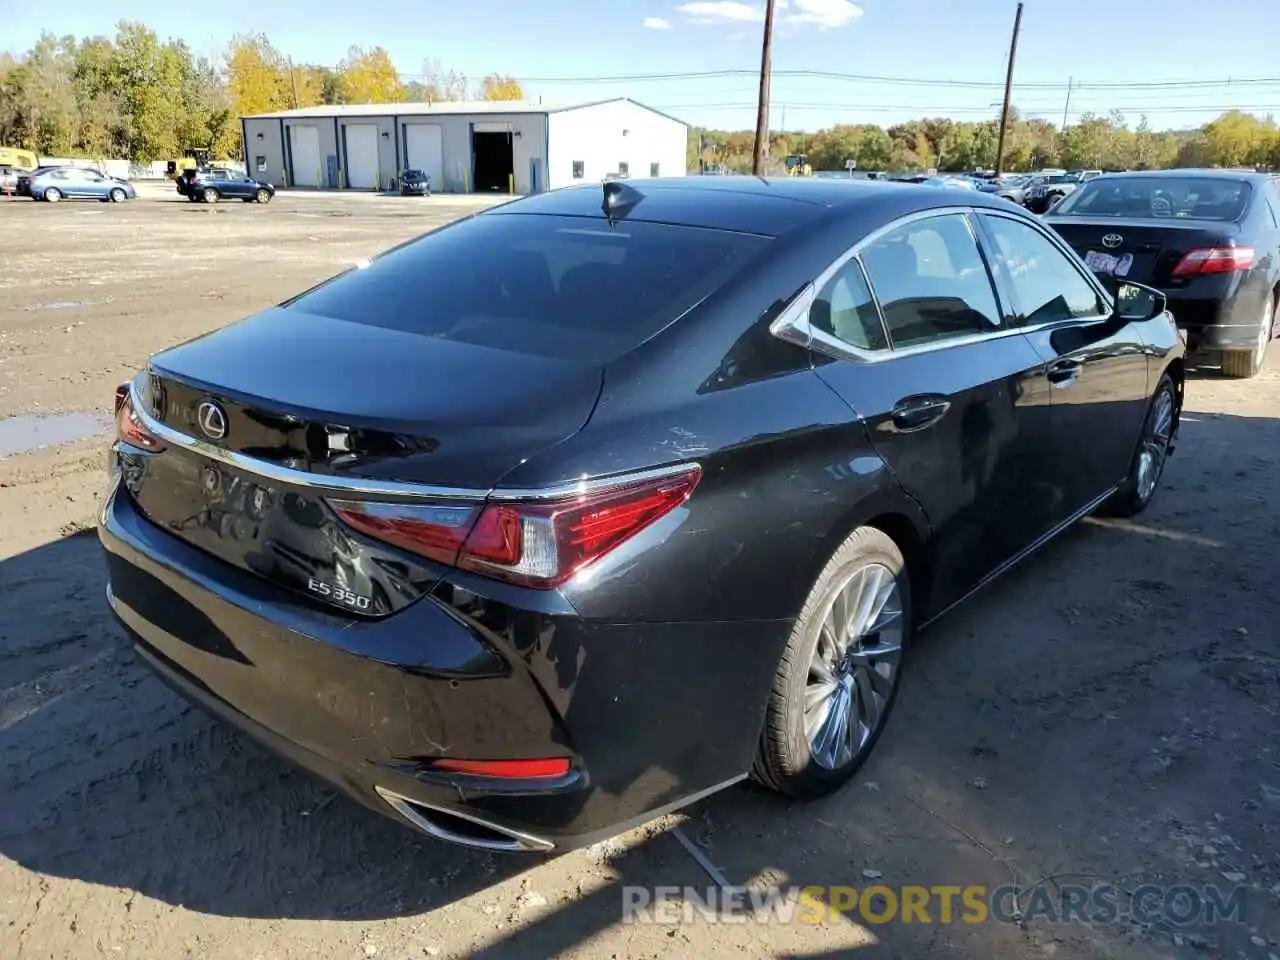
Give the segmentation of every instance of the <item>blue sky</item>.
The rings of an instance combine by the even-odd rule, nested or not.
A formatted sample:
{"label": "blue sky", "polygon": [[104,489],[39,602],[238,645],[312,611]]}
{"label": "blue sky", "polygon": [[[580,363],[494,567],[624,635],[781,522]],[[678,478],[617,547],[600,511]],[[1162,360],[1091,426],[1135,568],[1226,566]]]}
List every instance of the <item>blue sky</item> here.
{"label": "blue sky", "polygon": [[[4,15],[4,43],[15,52],[29,46],[42,29],[79,35],[110,33],[120,17],[145,21],[165,37],[180,36],[202,54],[217,55],[236,30],[261,31],[298,62],[336,63],[351,45],[385,46],[402,72],[418,75],[429,58],[476,78],[495,70],[521,78],[530,97],[561,102],[626,95],[695,123],[724,128],[753,127],[763,0],[468,0],[464,3],[317,4],[300,0],[222,0],[207,9],[219,15],[192,18],[189,5],[157,0],[134,0],[115,7],[93,0],[59,0],[57,4],[14,3]],[[1135,122],[1145,112],[1154,127],[1194,127],[1230,106],[1280,114],[1280,63],[1274,53],[1275,0],[1234,0],[1225,16],[1190,0],[1026,0],[1015,75],[1015,104],[1025,113],[1062,121],[1069,77],[1074,79],[1069,118],[1119,107]],[[836,122],[889,124],[928,114],[976,121],[997,115],[1015,3],[1010,0],[778,0],[771,127],[809,130]],[[791,75],[787,70],[923,80],[913,84]],[[736,70],[744,74],[697,78],[647,79],[655,75]],[[617,75],[644,76],[616,83],[592,79]],[[215,20],[228,26],[223,32],[207,26]],[[1271,83],[1239,82],[1268,77]]]}

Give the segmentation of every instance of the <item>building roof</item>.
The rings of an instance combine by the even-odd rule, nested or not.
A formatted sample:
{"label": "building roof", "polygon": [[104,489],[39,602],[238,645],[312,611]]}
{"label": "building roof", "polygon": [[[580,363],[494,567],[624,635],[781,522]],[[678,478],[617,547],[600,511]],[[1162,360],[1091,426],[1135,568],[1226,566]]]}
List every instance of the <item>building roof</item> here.
{"label": "building roof", "polygon": [[245,119],[419,116],[426,115],[448,116],[486,114],[542,114],[568,111],[607,103],[626,102],[689,126],[684,121],[625,97],[617,97],[603,100],[562,104],[551,104],[529,101],[449,101],[320,105],[266,113],[247,115]]}

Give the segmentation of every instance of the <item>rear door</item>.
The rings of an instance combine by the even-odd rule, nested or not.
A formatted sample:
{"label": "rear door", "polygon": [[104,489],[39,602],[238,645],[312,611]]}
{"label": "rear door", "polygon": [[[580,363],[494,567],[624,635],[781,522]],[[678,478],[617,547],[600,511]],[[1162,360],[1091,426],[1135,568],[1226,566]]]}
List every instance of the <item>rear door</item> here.
{"label": "rear door", "polygon": [[1049,525],[1049,390],[1044,378],[1044,361],[1021,334],[1007,326],[967,212],[954,209],[909,217],[863,244],[857,256],[824,278],[810,317],[816,340],[841,359],[816,365],[816,370],[860,415],[874,444],[908,494],[923,507],[933,528],[937,561],[930,610],[944,608],[1042,535]]}
{"label": "rear door", "polygon": [[1138,323],[1113,321],[1110,301],[1100,285],[1052,233],[1025,218],[986,210],[979,219],[1025,335],[1048,364],[1047,378],[1051,386],[1054,446],[1052,479],[1061,492],[1053,517],[1060,522],[1071,518],[1121,481],[1129,467],[1146,410],[1148,393],[1148,349]]}

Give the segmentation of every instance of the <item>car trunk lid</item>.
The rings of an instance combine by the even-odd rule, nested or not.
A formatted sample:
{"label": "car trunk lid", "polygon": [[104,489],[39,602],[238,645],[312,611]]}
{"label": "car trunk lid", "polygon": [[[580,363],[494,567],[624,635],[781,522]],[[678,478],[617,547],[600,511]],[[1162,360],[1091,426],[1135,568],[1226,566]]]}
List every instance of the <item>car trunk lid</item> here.
{"label": "car trunk lid", "polygon": [[325,497],[469,504],[481,499],[510,468],[578,431],[588,420],[603,382],[599,367],[317,316],[298,309],[275,309],[157,355],[138,382],[137,404],[164,444],[162,452],[124,453],[125,483],[144,515],[170,533],[231,564],[355,613],[377,615],[394,612],[429,590],[447,566],[388,546],[340,523]]}
{"label": "car trunk lid", "polygon": [[1235,224],[1217,221],[1184,219],[1134,219],[1046,217],[1046,222],[1078,253],[1095,272],[1105,276],[1114,276],[1162,288],[1181,285],[1187,282],[1173,277],[1174,269],[1190,250],[1234,245],[1240,230]]}

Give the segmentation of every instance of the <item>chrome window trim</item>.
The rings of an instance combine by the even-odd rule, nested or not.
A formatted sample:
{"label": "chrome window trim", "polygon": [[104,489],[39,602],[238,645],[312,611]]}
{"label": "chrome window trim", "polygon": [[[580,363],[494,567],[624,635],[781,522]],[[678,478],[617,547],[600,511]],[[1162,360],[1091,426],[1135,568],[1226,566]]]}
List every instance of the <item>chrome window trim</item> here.
{"label": "chrome window trim", "polygon": [[139,380],[135,378],[130,387],[131,401],[135,412],[145,429],[168,444],[272,482],[317,493],[399,501],[444,500],[539,501],[560,500],[682,474],[702,467],[698,461],[687,461],[655,468],[602,477],[584,478],[536,488],[464,488],[427,485],[396,481],[318,474],[274,463],[220,447],[177,430],[157,420],[146,409],[139,392]]}
{"label": "chrome window trim", "polygon": [[[779,338],[817,351],[832,358],[867,364],[874,364],[1003,338],[1061,324],[1062,321],[1053,321],[1033,327],[1000,325],[988,331],[900,348],[893,347],[884,320],[882,307],[860,257],[864,248],[904,225],[944,216],[961,215],[983,262],[998,310],[1002,311],[1000,293],[971,218],[973,214],[989,208],[958,205],[949,205],[909,213],[877,228],[838,256],[805,287],[770,325],[770,333]],[[859,267],[870,291],[890,346],[886,349],[869,351],[851,345],[813,327],[809,320],[809,310],[819,291],[853,258],[858,258]]]}

